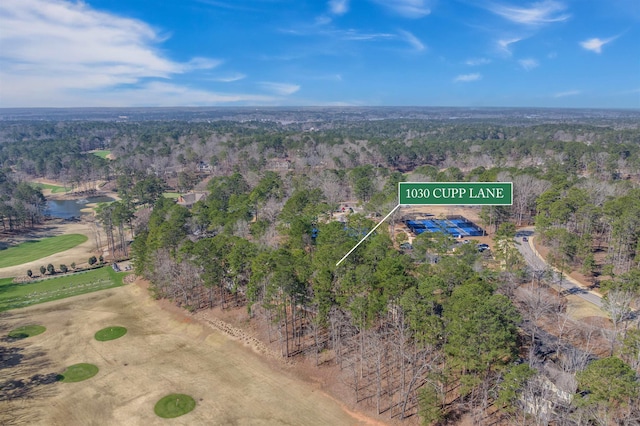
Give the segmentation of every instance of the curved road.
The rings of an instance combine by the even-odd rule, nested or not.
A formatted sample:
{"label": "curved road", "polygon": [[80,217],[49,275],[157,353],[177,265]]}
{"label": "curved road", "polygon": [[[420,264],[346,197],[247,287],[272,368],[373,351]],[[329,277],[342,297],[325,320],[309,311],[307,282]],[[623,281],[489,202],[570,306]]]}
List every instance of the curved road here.
{"label": "curved road", "polygon": [[[540,277],[545,273],[550,273],[552,277],[552,282],[562,288],[566,294],[574,294],[588,302],[593,304],[601,309],[603,305],[601,296],[593,292],[571,277],[564,274],[560,274],[558,270],[547,263],[537,252],[533,246],[532,239],[534,235],[534,227],[528,227],[519,230],[516,234],[515,238],[518,249],[536,276]],[[524,236],[529,241],[523,241]]]}

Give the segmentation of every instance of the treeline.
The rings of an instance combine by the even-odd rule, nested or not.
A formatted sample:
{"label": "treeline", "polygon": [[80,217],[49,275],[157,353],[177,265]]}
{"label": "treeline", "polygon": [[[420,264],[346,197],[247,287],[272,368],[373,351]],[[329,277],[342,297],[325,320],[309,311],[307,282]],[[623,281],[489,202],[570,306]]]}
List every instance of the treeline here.
{"label": "treeline", "polygon": [[[171,121],[124,123],[100,122],[0,122],[0,164],[31,175],[54,178],[64,178],[70,182],[97,177],[108,179],[111,172],[117,175],[128,170],[149,171],[161,176],[174,175],[181,171],[195,170],[202,162],[210,164],[216,174],[230,174],[237,168],[258,173],[268,167],[271,159],[286,159],[290,169],[299,172],[313,168],[351,168],[368,164],[406,172],[427,164],[441,169],[454,166],[466,171],[479,167],[537,167],[558,164],[575,174],[596,176],[605,180],[637,178],[640,167],[640,128],[629,126],[557,123],[507,125],[500,120],[488,121],[463,120],[459,121],[432,120],[389,119],[369,121],[343,121],[279,124],[274,121],[253,121],[243,122],[225,121],[203,122]],[[118,160],[111,163],[83,154],[92,149],[110,149]]]}
{"label": "treeline", "polygon": [[[330,353],[330,360],[348,372],[356,401],[368,401],[390,417],[403,418],[419,413],[425,420],[436,421],[458,410],[487,409],[493,399],[487,391],[497,387],[518,357],[518,332],[519,314],[508,298],[495,292],[501,281],[492,274],[479,269],[479,256],[474,246],[467,246],[456,255],[446,256],[437,264],[419,263],[397,250],[385,231],[370,238],[339,267],[334,264],[375,224],[361,215],[351,215],[346,223],[318,221],[330,209],[322,194],[309,188],[295,190],[278,215],[279,243],[272,247],[235,235],[233,227],[224,227],[223,222],[243,220],[242,200],[279,198],[278,185],[265,185],[266,179],[251,189],[235,174],[234,186],[224,186],[231,194],[224,196],[214,195],[192,211],[163,199],[158,199],[146,229],[140,230],[132,247],[136,272],[149,277],[156,296],[172,298],[187,309],[196,310],[213,306],[246,305],[252,316],[266,320],[273,339],[279,342],[284,357],[306,354],[320,363]],[[202,215],[208,210],[209,226],[219,230],[214,236],[199,238],[193,228],[206,220]]]}
{"label": "treeline", "polygon": [[0,143],[0,164],[25,178],[44,178],[58,180],[70,186],[79,186],[88,181],[110,178],[110,171],[108,161],[95,155],[87,153],[86,150],[104,147],[104,141],[91,141],[86,144],[76,140],[31,140],[27,141]]}
{"label": "treeline", "polygon": [[0,169],[0,221],[4,231],[25,228],[30,228],[42,222],[47,201],[40,190],[25,182],[17,182],[9,171]]}
{"label": "treeline", "polygon": [[[628,421],[637,418],[638,384],[633,368],[640,368],[639,332],[622,316],[614,340],[612,353],[623,358],[606,358],[600,363],[588,362],[594,358],[562,338],[555,340],[558,367],[539,353],[542,332],[533,320],[552,315],[561,324],[569,321],[560,304],[556,306],[535,290],[531,297],[510,300],[521,283],[535,280],[536,271],[527,271],[513,244],[518,205],[501,212],[484,211],[487,217],[500,218],[495,259],[506,267],[503,273],[489,266],[473,245],[457,245],[448,237],[423,235],[417,238],[411,255],[399,251],[383,226],[337,268],[336,264],[375,223],[360,214],[349,215],[346,222],[330,221],[337,172],[326,171],[318,176],[284,177],[270,171],[250,184],[240,173],[214,178],[209,182],[210,195],[189,210],[166,199],[158,199],[148,222],[139,229],[132,250],[136,272],[150,279],[155,296],[170,298],[191,311],[217,306],[246,306],[254,320],[266,321],[271,341],[279,344],[283,357],[306,355],[320,363],[336,363],[353,390],[354,400],[374,406],[378,413],[400,419],[418,414],[425,424],[449,420],[468,412],[477,423],[531,421],[579,424],[600,417]],[[341,175],[354,194],[360,179],[384,180],[379,194],[393,193],[396,180],[406,178],[392,174],[379,175],[375,168],[363,167]],[[553,184],[540,178],[525,176],[522,186],[533,190],[520,195],[527,212]],[[609,381],[609,373],[620,379],[614,397],[605,400],[592,383]],[[565,376],[564,399],[552,395],[550,377]],[[614,372],[596,366],[611,365]]]}

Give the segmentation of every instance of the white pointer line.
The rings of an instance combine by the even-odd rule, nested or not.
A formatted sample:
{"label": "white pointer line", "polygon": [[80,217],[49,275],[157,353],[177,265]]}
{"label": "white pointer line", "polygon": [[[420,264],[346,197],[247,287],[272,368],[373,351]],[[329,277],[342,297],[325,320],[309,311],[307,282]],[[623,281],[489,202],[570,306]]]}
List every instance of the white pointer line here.
{"label": "white pointer line", "polygon": [[341,259],[336,263],[336,266],[340,266],[338,265],[345,260],[356,248],[365,240],[390,216],[400,207],[400,204],[398,204],[387,215],[363,238]]}

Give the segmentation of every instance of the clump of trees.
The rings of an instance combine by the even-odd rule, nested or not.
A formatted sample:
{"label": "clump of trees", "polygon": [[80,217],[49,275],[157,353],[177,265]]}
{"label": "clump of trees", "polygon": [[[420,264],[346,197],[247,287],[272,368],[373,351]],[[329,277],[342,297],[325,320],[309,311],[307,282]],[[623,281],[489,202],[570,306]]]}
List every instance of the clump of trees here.
{"label": "clump of trees", "polygon": [[30,228],[42,222],[46,205],[46,200],[41,191],[25,182],[17,182],[9,171],[0,168],[0,222],[4,231],[11,231],[23,228]]}
{"label": "clump of trees", "polygon": [[[517,357],[519,314],[509,299],[495,292],[499,283],[482,271],[476,271],[479,253],[470,245],[456,255],[444,256],[438,264],[415,264],[413,260],[397,251],[386,232],[380,232],[369,239],[338,268],[334,264],[375,224],[361,215],[351,214],[346,224],[319,220],[332,210],[321,191],[302,187],[294,190],[274,220],[281,237],[277,246],[260,243],[261,239],[243,231],[236,225],[256,215],[268,220],[261,211],[270,199],[278,201],[281,185],[269,175],[252,188],[234,174],[233,185],[223,184],[224,178],[209,184],[217,190],[190,211],[166,199],[158,199],[145,229],[138,233],[131,248],[136,272],[150,278],[155,296],[172,298],[187,309],[194,310],[215,306],[246,304],[252,317],[267,321],[271,338],[278,342],[284,357],[307,353],[320,363],[321,354],[330,351],[334,362],[349,374],[356,400],[374,404],[378,412],[401,418],[415,415],[421,407],[440,407],[430,415],[443,418],[452,409],[451,397],[456,394],[454,405],[466,405],[474,410],[488,407],[491,399],[488,392]],[[203,227],[216,235],[203,237],[199,230]],[[312,228],[317,228],[317,238],[312,238]]]}

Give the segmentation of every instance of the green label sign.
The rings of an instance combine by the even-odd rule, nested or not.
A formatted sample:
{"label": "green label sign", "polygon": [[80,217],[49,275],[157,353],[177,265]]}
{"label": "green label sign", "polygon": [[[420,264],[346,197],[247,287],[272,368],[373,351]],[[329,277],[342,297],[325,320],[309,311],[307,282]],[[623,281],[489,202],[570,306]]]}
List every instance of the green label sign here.
{"label": "green label sign", "polygon": [[512,205],[513,195],[513,187],[511,182],[485,182],[471,183],[449,182],[399,182],[399,205]]}

